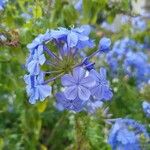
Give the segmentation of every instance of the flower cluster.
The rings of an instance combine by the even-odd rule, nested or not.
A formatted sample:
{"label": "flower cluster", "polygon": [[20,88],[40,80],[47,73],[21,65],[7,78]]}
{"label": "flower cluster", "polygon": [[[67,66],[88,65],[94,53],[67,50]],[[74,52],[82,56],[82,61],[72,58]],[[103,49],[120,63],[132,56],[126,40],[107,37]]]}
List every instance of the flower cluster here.
{"label": "flower cluster", "polygon": [[149,103],[146,101],[145,100],[142,104],[143,110],[147,117],[150,118],[150,103]]}
{"label": "flower cluster", "polygon": [[140,85],[144,83],[147,83],[150,78],[150,64],[148,61],[148,57],[144,52],[144,45],[141,44],[136,42],[133,40],[128,38],[124,38],[124,39],[116,41],[113,46],[112,51],[108,52],[107,57],[107,62],[111,68],[113,74],[117,74],[120,70],[119,71],[120,67],[124,72],[126,74],[131,77],[135,77],[137,81],[137,84]]}
{"label": "flower cluster", "polygon": [[130,119],[116,119],[114,125],[113,125],[111,130],[109,134],[108,143],[111,145],[112,149],[113,150],[117,150],[115,149],[122,150],[141,150],[140,139],[140,135],[142,135],[143,134],[145,138],[149,140],[149,135],[146,130],[146,129],[143,125],[139,123],[134,120]]}
{"label": "flower cluster", "polygon": [[131,24],[131,31],[135,33],[138,32],[142,32],[146,30],[147,29],[147,25],[146,22],[142,16],[138,16],[132,17],[127,15],[119,14],[118,16],[117,14],[114,20],[111,24],[106,21],[102,22],[101,27],[106,30],[114,33],[117,32],[121,31],[122,26],[124,25]]}
{"label": "flower cluster", "polygon": [[[56,97],[56,104],[57,108],[62,109],[72,110],[77,112],[83,110],[88,110],[90,104],[95,111],[100,106],[99,104],[103,101],[110,100],[112,96],[111,87],[110,89],[109,84],[106,78],[106,72],[105,68],[100,68],[100,71],[98,73],[94,68],[95,62],[91,62],[90,59],[99,53],[107,52],[110,48],[111,43],[110,39],[105,37],[101,39],[99,43],[98,50],[92,54],[83,58],[81,57],[81,53],[84,48],[90,48],[94,47],[94,41],[89,38],[90,31],[90,27],[88,25],[84,25],[78,28],[72,28],[69,30],[65,28],[59,28],[55,30],[48,30],[45,34],[41,34],[34,39],[32,43],[28,44],[28,48],[30,53],[27,59],[26,63],[26,67],[29,73],[27,76],[26,74],[24,78],[26,85],[27,93],[29,97],[29,102],[33,104],[39,100],[43,101],[47,97],[51,95],[52,86],[50,86],[52,82],[61,80],[62,88],[58,87],[61,90],[54,93]],[[97,104],[97,107],[94,105]]]}

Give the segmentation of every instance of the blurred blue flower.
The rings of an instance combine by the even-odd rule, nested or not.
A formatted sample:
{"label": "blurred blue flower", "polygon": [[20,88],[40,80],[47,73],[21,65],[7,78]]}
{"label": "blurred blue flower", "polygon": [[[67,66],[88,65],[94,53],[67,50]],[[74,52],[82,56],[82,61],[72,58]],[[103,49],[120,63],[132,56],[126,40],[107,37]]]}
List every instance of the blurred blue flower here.
{"label": "blurred blue flower", "polygon": [[26,13],[22,13],[21,16],[25,21],[29,21],[32,17],[30,14]]}
{"label": "blurred blue flower", "polygon": [[73,69],[73,73],[72,75],[68,74],[65,75],[61,78],[62,84],[65,88],[64,94],[67,99],[73,100],[77,98],[77,97],[82,100],[85,101],[87,101],[89,98],[91,94],[90,89],[91,88],[95,85],[95,83],[94,79],[90,76],[85,76],[85,72],[86,73],[84,69],[80,67],[78,67]]}
{"label": "blurred blue flower", "polygon": [[121,72],[130,77],[134,77],[136,80],[137,85],[138,87],[142,87],[141,84],[142,86],[145,82],[146,84],[150,78],[150,64],[148,61],[148,57],[144,52],[144,45],[137,42],[131,39],[127,38],[123,38],[123,39],[116,41],[113,46],[112,50],[108,52],[106,56],[106,60],[109,65],[111,69],[111,74],[114,76]]}
{"label": "blurred blue flower", "polygon": [[135,30],[136,31],[143,31],[147,28],[146,21],[145,23],[144,18],[143,20],[141,16],[135,16],[137,17],[133,17],[131,22],[133,27]]}
{"label": "blurred blue flower", "polygon": [[106,78],[106,69],[104,68],[100,68],[100,72],[99,73],[93,69],[93,70],[90,71],[90,75],[93,77],[96,82],[95,86],[91,88],[91,89],[92,97],[93,95],[96,99],[100,99],[106,101],[104,100],[109,100],[111,99],[113,95],[110,87],[109,86],[108,82]]}
{"label": "blurred blue flower", "polygon": [[45,84],[44,81],[44,76],[45,76],[43,72],[39,72],[41,73],[37,76],[32,75],[28,74],[30,75],[25,75],[24,78],[26,85],[27,83],[26,89],[27,93],[30,98],[29,97],[29,101],[31,104],[35,104],[37,100],[43,101],[45,98],[51,95],[51,87]]}
{"label": "blurred blue flower", "polygon": [[57,101],[57,106],[59,106],[59,109],[64,109],[71,110],[77,112],[81,111],[82,110],[84,105],[83,106],[84,102],[77,97],[73,100],[70,100],[66,98],[63,92],[58,92],[55,96],[57,100],[56,103]]}
{"label": "blurred blue flower", "polygon": [[145,138],[148,139],[149,139],[149,135],[146,130],[144,126],[135,121],[131,119],[116,119],[115,123],[114,124],[111,129],[110,133],[109,134],[108,142],[111,146],[113,150],[134,150],[141,150],[140,141],[139,136],[140,138],[140,134],[144,134]]}
{"label": "blurred blue flower", "polygon": [[4,9],[4,6],[7,4],[5,3],[9,0],[0,0],[0,11]]}
{"label": "blurred blue flower", "polygon": [[78,0],[76,4],[75,5],[75,9],[80,12],[82,11],[82,2],[83,4],[82,0]]}
{"label": "blurred blue flower", "polygon": [[145,101],[142,103],[143,110],[147,117],[150,118],[150,103],[149,103]]}
{"label": "blurred blue flower", "polygon": [[103,37],[99,42],[99,51],[108,52],[110,49],[111,44],[111,40],[109,38]]}
{"label": "blurred blue flower", "polygon": [[101,27],[108,31],[110,31],[114,33],[117,31],[114,25],[115,24],[109,24],[108,22],[104,21],[101,25]]}

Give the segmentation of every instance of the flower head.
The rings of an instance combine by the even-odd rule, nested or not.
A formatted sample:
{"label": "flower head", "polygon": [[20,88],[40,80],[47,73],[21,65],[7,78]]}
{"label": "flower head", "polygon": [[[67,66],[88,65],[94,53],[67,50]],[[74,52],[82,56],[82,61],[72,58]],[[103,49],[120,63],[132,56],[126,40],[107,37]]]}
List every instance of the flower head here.
{"label": "flower head", "polygon": [[111,146],[113,150],[120,149],[127,150],[131,149],[140,150],[140,138],[139,140],[140,134],[144,134],[145,138],[148,138],[149,140],[149,136],[144,126],[135,121],[131,119],[116,119],[115,124],[113,125],[109,134],[108,142]]}

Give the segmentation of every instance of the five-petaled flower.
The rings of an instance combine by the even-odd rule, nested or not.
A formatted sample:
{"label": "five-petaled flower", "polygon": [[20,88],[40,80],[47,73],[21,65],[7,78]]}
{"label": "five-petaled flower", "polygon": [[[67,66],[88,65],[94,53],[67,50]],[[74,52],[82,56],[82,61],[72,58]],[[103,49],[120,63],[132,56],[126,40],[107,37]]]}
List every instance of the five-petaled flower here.
{"label": "five-petaled flower", "polygon": [[86,76],[86,72],[82,67],[78,67],[73,69],[73,73],[72,75],[68,74],[65,75],[61,78],[62,84],[65,88],[64,94],[66,98],[70,100],[74,100],[74,99],[78,98],[84,101],[87,101],[89,98],[91,94],[90,89],[90,88],[94,87],[95,83],[95,81],[90,75]]}

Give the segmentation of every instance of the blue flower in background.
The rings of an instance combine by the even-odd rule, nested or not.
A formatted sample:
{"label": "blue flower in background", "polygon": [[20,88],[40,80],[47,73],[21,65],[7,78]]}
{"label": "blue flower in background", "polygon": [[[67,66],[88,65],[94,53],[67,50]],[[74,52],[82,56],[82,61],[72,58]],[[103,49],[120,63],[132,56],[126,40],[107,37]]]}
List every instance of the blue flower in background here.
{"label": "blue flower in background", "polygon": [[149,140],[149,135],[146,130],[144,126],[135,121],[131,119],[116,119],[116,120],[110,131],[109,135],[108,142],[111,146],[112,148],[112,150],[141,150],[140,141],[139,136],[140,138],[140,134],[143,134],[147,140],[148,138]]}
{"label": "blue flower in background", "polygon": [[149,103],[145,101],[142,103],[143,110],[147,117],[150,118],[150,103]]}
{"label": "blue flower in background", "polygon": [[147,27],[146,23],[143,18],[142,20],[142,17],[138,16],[137,17],[133,17],[131,22],[133,27],[133,29],[135,29],[137,31],[144,31]]}
{"label": "blue flower in background", "polygon": [[77,98],[78,98],[84,101],[87,101],[91,95],[90,88],[92,88],[95,84],[95,83],[94,79],[90,76],[85,76],[85,72],[86,73],[84,69],[80,67],[78,67],[73,69],[73,73],[72,75],[68,74],[65,75],[61,78],[62,84],[65,88],[64,94],[67,99],[73,100]]}
{"label": "blue flower in background", "polygon": [[113,32],[113,33],[116,32],[116,29],[114,25],[112,24],[107,23],[109,22],[104,21],[101,25],[101,27],[105,29],[106,30]]}
{"label": "blue flower in background", "polygon": [[109,86],[108,82],[106,78],[106,69],[104,68],[100,68],[100,72],[99,73],[93,69],[93,70],[90,71],[90,75],[93,77],[96,82],[95,86],[91,88],[91,90],[92,96],[93,96],[97,99],[105,100],[109,100],[111,99],[113,95],[110,87]]}
{"label": "blue flower in background", "polygon": [[4,6],[7,4],[5,3],[9,0],[0,0],[0,11],[4,9]]}
{"label": "blue flower in background", "polygon": [[25,21],[29,21],[32,17],[30,14],[26,13],[22,13],[21,16]]}
{"label": "blue flower in background", "polygon": [[129,76],[133,76],[136,77],[137,81],[139,84],[143,82],[148,82],[148,81],[150,78],[149,65],[147,61],[148,61],[148,59],[147,55],[142,52],[130,52],[126,55],[126,59],[124,61],[124,65],[123,63],[125,71]]}
{"label": "blue flower in background", "polygon": [[78,0],[78,1],[75,5],[75,9],[80,12],[82,11],[82,2],[83,4],[82,0]]}
{"label": "blue flower in background", "polygon": [[110,49],[111,44],[111,40],[109,38],[103,37],[99,42],[99,50],[104,52],[108,52]]}
{"label": "blue flower in background", "polygon": [[65,109],[70,110],[77,112],[81,111],[82,110],[84,105],[83,106],[84,102],[83,101],[78,98],[78,97],[73,100],[70,100],[65,97],[64,93],[60,92],[58,92],[55,96],[57,100],[56,103],[57,101],[57,107],[59,104],[59,109],[61,106],[61,109]]}
{"label": "blue flower in background", "polygon": [[123,39],[116,41],[113,46],[112,50],[108,52],[106,56],[106,60],[111,69],[111,72],[112,76],[115,76],[122,72],[130,77],[134,77],[136,80],[137,86],[141,88],[142,86],[140,86],[148,82],[150,78],[150,64],[148,61],[148,57],[145,53],[144,50],[144,45],[137,42],[131,39],[127,38],[123,38]]}
{"label": "blue flower in background", "polygon": [[44,76],[45,76],[43,72],[39,72],[41,73],[37,76],[32,75],[28,74],[30,75],[25,75],[24,78],[26,85],[27,83],[26,89],[27,93],[30,98],[29,97],[29,101],[31,104],[35,104],[37,100],[43,101],[45,98],[51,95],[51,87],[44,83]]}

